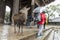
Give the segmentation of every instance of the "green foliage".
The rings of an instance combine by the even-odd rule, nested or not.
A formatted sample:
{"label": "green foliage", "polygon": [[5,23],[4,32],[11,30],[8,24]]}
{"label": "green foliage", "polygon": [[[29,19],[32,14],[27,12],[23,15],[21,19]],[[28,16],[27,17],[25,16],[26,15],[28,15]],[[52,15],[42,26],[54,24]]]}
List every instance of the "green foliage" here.
{"label": "green foliage", "polygon": [[48,7],[46,7],[46,10],[45,10],[48,15],[48,19],[49,21],[49,17],[55,17],[55,14],[52,14],[56,11],[59,15],[60,17],[60,4],[56,4],[58,5],[51,5]]}
{"label": "green foliage", "polygon": [[[50,5],[49,7],[45,7],[48,9],[46,9],[46,13],[50,15],[51,16],[55,14],[53,14],[56,10],[59,14],[60,12],[60,7],[59,9],[60,4],[56,5]],[[50,9],[50,10],[49,11],[49,9]],[[52,13],[51,14],[51,12],[52,12]]]}
{"label": "green foliage", "polygon": [[10,17],[10,13],[8,12],[6,12],[5,15],[5,19],[8,23]]}

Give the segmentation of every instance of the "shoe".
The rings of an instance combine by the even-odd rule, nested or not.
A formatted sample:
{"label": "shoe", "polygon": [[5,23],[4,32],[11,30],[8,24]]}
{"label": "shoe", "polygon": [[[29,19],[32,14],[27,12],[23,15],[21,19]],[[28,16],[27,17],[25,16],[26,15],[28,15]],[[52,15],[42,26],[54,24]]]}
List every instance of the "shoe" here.
{"label": "shoe", "polygon": [[40,36],[43,36],[43,34],[40,34]]}
{"label": "shoe", "polygon": [[40,36],[43,36],[41,33]]}
{"label": "shoe", "polygon": [[43,35],[37,35],[37,38],[39,38]]}
{"label": "shoe", "polygon": [[43,36],[43,34],[38,35],[38,32],[36,35],[36,38]]}

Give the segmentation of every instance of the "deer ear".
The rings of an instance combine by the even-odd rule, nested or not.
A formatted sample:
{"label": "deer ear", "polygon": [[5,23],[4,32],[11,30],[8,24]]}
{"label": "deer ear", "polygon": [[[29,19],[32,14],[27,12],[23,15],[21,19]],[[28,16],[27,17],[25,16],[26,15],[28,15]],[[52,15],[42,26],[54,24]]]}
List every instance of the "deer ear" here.
{"label": "deer ear", "polygon": [[27,8],[27,10],[31,9],[29,8],[31,7]]}

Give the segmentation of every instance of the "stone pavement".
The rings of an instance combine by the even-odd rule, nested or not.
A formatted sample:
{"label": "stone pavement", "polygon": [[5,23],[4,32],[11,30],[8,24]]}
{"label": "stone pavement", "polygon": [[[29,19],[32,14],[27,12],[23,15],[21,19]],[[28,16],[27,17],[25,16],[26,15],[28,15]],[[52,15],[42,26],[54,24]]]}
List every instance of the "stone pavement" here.
{"label": "stone pavement", "polygon": [[[23,38],[22,37],[30,34],[33,33],[39,29],[35,28],[31,28],[31,29],[24,27],[23,31],[24,29],[23,34],[18,33],[14,33],[14,26],[8,25],[1,25],[0,28],[0,40],[18,40],[19,38]],[[35,29],[37,30],[34,30]]]}
{"label": "stone pavement", "polygon": [[[24,27],[23,31],[24,29],[23,35],[16,33],[14,33],[14,28],[13,30],[14,26],[10,25],[1,25],[0,28],[0,40],[19,40],[19,38],[23,38],[21,37],[26,36],[39,30],[35,27],[37,26],[30,26],[33,28],[31,28]],[[46,25],[46,29],[50,28],[51,27],[58,27],[56,26],[50,25]]]}
{"label": "stone pavement", "polygon": [[[54,25],[46,25],[46,28],[51,27],[53,26],[54,28],[50,34],[49,36],[47,33],[44,33],[46,34],[42,36],[48,35],[48,36],[43,39],[46,40],[60,40],[60,26]],[[40,38],[42,37],[38,38],[36,38],[36,40],[40,40],[44,37]],[[49,31],[48,30],[48,32],[49,32]]]}

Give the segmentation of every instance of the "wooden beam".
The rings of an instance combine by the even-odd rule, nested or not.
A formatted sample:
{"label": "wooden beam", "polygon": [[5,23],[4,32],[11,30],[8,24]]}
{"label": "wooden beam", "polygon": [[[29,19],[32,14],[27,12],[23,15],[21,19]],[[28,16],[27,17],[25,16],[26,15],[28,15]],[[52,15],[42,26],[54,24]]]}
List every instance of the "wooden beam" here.
{"label": "wooden beam", "polygon": [[42,0],[44,4],[45,6],[46,4],[44,0]]}
{"label": "wooden beam", "polygon": [[44,5],[48,4],[54,1],[55,0],[42,0],[39,2],[39,1],[40,0],[35,0],[36,5],[41,6],[40,4],[42,4],[40,3],[42,1],[44,1],[42,3]]}
{"label": "wooden beam", "polygon": [[35,3],[37,6],[40,6],[38,2],[36,0]]}
{"label": "wooden beam", "polygon": [[[41,6],[41,2],[40,4],[41,1],[35,0],[35,4],[39,6]],[[44,0],[42,0],[42,4],[45,5],[46,4]]]}
{"label": "wooden beam", "polygon": [[38,0],[35,0],[35,4],[38,6],[40,6],[38,2]]}
{"label": "wooden beam", "polygon": [[14,23],[13,18],[14,14],[18,14],[19,10],[19,0],[13,0],[13,7],[12,14],[13,12],[12,17],[12,25]]}

